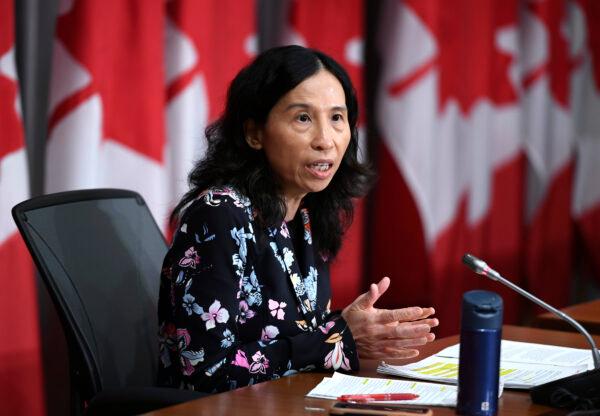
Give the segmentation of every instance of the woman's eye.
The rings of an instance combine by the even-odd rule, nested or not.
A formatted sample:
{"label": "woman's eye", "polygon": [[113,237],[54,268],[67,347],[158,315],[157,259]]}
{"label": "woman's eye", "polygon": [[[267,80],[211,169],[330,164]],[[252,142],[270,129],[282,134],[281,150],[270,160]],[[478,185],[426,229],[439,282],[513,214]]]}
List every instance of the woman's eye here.
{"label": "woman's eye", "polygon": [[309,118],[308,114],[300,114],[297,118],[297,120],[303,123],[309,122],[310,120],[310,116]]}
{"label": "woman's eye", "polygon": [[338,121],[343,121],[343,115],[341,114],[335,114],[332,116],[332,120],[337,122]]}

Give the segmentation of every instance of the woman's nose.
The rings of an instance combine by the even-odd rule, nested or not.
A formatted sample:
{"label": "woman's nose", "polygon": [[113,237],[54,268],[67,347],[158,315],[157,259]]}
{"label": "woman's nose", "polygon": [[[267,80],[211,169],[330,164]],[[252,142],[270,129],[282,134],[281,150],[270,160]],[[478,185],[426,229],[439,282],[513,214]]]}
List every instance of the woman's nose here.
{"label": "woman's nose", "polygon": [[327,125],[326,123],[319,123],[316,127],[315,132],[312,143],[312,147],[317,150],[328,150],[334,146],[333,134],[332,127]]}

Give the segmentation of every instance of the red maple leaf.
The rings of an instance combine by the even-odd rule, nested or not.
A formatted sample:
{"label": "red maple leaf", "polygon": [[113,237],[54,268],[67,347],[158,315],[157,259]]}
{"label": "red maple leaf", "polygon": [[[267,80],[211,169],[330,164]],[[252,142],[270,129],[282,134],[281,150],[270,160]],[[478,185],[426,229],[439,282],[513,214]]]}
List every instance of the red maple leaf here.
{"label": "red maple leaf", "polygon": [[398,94],[422,76],[434,69],[439,72],[439,103],[441,111],[450,99],[455,99],[464,113],[468,113],[477,101],[486,98],[496,104],[507,104],[517,101],[517,94],[509,76],[509,68],[513,60],[512,55],[498,48],[497,37],[500,30],[516,25],[518,13],[517,0],[490,1],[472,0],[407,0],[404,4],[412,9],[430,31],[437,44],[437,53],[433,59],[390,87],[391,94]]}
{"label": "red maple leaf", "polygon": [[535,68],[525,75],[523,82],[525,89],[541,76],[547,76],[549,80],[551,92],[558,103],[565,107],[569,107],[570,81],[572,71],[581,63],[581,59],[571,57],[569,51],[569,44],[562,29],[565,24],[567,2],[563,1],[531,1],[528,5],[528,9],[545,25],[549,40],[548,44],[549,48],[548,59],[537,68]]}
{"label": "red maple leaf", "polygon": [[198,63],[186,73],[181,75],[169,86],[168,97],[171,97],[183,89],[200,73],[204,74],[209,102],[209,121],[213,120],[223,112],[227,89],[231,81],[240,69],[248,63],[251,57],[245,48],[248,37],[255,32],[255,1],[222,0],[218,1],[208,0],[176,0],[167,3],[168,14],[183,33],[190,37],[198,53]]}
{"label": "red maple leaf", "polygon": [[113,139],[134,150],[162,163],[165,138],[164,129],[164,100],[163,35],[164,10],[162,1],[126,2],[119,0],[75,1],[71,10],[58,18],[56,34],[69,52],[91,75],[91,83],[60,103],[50,120],[50,128],[65,115],[94,94],[99,94],[103,107],[102,137]]}

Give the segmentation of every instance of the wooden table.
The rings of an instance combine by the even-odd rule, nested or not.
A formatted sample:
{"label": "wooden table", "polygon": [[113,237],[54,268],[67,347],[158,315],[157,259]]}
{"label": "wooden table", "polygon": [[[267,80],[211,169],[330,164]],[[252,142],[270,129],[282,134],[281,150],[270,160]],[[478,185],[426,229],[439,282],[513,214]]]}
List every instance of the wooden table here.
{"label": "wooden table", "polygon": [[[574,305],[561,309],[561,310],[569,315],[576,320],[592,334],[600,335],[600,299]],[[537,316],[534,320],[533,325],[537,327],[549,329],[572,331],[576,331],[571,325],[549,312]]]}
{"label": "wooden table", "polygon": [[[303,373],[215,395],[148,413],[149,416],[162,416],[179,415],[183,416],[214,415],[312,415],[317,416],[328,415],[328,409],[334,402],[330,400],[308,398],[304,396],[320,382],[328,373]],[[525,327],[505,326],[503,330],[503,338],[508,339],[582,348],[589,347],[584,339],[580,334]],[[499,401],[499,415],[565,415],[565,412],[532,403],[528,392],[513,390],[505,390]],[[458,335],[437,340],[422,348],[419,359],[435,353],[448,346],[458,342]],[[376,374],[377,361],[371,360],[362,360],[359,376],[391,377]],[[435,415],[455,415],[454,408],[432,407]],[[396,364],[406,364],[416,359],[399,361],[389,360],[388,362]],[[600,336],[595,336],[595,341],[600,343]],[[310,409],[324,409],[319,411]]]}

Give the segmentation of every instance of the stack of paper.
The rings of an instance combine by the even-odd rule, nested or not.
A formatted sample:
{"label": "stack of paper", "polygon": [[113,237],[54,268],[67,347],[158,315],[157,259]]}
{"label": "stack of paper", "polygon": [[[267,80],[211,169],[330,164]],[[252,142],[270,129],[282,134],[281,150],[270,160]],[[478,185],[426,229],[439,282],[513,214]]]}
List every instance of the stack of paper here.
{"label": "stack of paper", "polygon": [[[557,379],[569,376],[593,368],[593,359],[589,350],[513,341],[502,340],[500,370],[501,383],[508,388],[525,389]],[[458,373],[459,343],[443,350],[436,354],[418,362],[402,366],[395,366],[383,363],[378,368],[379,373],[394,375],[423,380],[450,383],[457,383]]]}
{"label": "stack of paper", "polygon": [[370,378],[351,376],[336,372],[332,377],[326,377],[312,390],[307,395],[307,397],[334,399],[342,395],[353,394],[397,393],[414,393],[420,395],[417,399],[406,401],[382,402],[380,403],[401,403],[418,405],[437,406],[446,406],[455,407],[457,399],[457,387],[449,385],[377,378]]}

